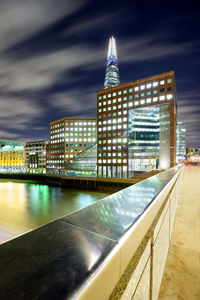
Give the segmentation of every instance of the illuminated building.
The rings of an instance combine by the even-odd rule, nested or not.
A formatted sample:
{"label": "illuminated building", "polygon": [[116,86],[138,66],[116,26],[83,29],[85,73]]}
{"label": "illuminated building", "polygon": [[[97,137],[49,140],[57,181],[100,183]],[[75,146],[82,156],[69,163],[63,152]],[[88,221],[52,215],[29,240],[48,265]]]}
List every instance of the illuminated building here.
{"label": "illuminated building", "polygon": [[46,173],[46,149],[47,141],[41,140],[43,141],[36,141],[26,142],[24,146],[25,156],[25,163],[26,171],[32,173]]}
{"label": "illuminated building", "polygon": [[104,88],[110,88],[119,84],[120,83],[119,74],[118,64],[117,57],[116,45],[115,38],[112,36],[109,40],[108,54],[107,57],[107,64],[105,78],[104,84]]}
{"label": "illuminated building", "polygon": [[0,140],[0,172],[8,172],[12,173],[19,172],[25,172],[24,161],[24,142],[8,140]]}
{"label": "illuminated building", "polygon": [[97,167],[98,177],[128,178],[133,176],[137,172],[149,171],[155,169],[166,169],[176,164],[176,92],[174,70],[168,72],[152,76],[98,91],[97,96],[97,125],[98,135],[97,158]]}
{"label": "illuminated building", "polygon": [[186,159],[186,129],[182,122],[180,121],[178,122],[177,123],[177,163],[182,161]]}
{"label": "illuminated building", "polygon": [[96,117],[73,117],[67,117],[51,122],[50,125],[50,142],[47,147],[47,173],[58,174],[65,174],[65,163],[79,153],[93,146],[96,142],[97,131],[96,126]]}

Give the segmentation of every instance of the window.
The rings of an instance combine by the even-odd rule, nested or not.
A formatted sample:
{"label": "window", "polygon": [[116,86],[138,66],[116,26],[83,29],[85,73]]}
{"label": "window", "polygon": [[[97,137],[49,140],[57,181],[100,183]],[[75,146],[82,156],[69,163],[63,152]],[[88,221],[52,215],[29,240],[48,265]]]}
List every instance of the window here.
{"label": "window", "polygon": [[118,95],[121,95],[123,93],[120,91],[118,91]]}
{"label": "window", "polygon": [[171,91],[172,89],[171,85],[170,87],[167,87],[167,91]]}
{"label": "window", "polygon": [[158,82],[153,82],[153,87],[154,87],[158,86]]}
{"label": "window", "polygon": [[164,96],[160,96],[159,99],[161,100],[165,100],[165,96],[163,95]]}
{"label": "window", "polygon": [[145,86],[148,88],[151,88],[152,84],[151,86],[151,83],[149,83]]}
{"label": "window", "polygon": [[147,98],[146,101],[147,103],[151,103],[151,98]]}
{"label": "window", "polygon": [[127,94],[127,90],[123,90],[123,94]]}
{"label": "window", "polygon": [[164,85],[165,83],[165,81],[163,79],[161,82],[160,80],[160,85]]}
{"label": "window", "polygon": [[160,91],[161,93],[164,92],[164,88],[161,88]]}
{"label": "window", "polygon": [[137,105],[139,105],[139,101],[135,101],[134,103],[135,107]]}
{"label": "window", "polygon": [[126,101],[127,99],[127,97],[123,97],[123,100]]}
{"label": "window", "polygon": [[111,94],[108,94],[108,98],[112,97],[111,96]]}
{"label": "window", "polygon": [[130,88],[129,91],[129,93],[133,92],[133,88]]}
{"label": "window", "polygon": [[106,95],[103,95],[103,99],[106,99]]}
{"label": "window", "polygon": [[140,99],[140,104],[145,104],[145,100],[143,98],[141,101]]}
{"label": "window", "polygon": [[154,89],[153,94],[157,94],[157,92],[159,91],[155,90]]}
{"label": "window", "polygon": [[151,92],[149,91],[148,90],[147,95],[151,95]]}
{"label": "window", "polygon": [[168,94],[167,97],[168,101],[170,99],[172,99],[172,94]]}
{"label": "window", "polygon": [[129,100],[132,100],[133,99],[133,95],[129,95]]}
{"label": "window", "polygon": [[144,91],[142,94],[141,92],[141,97],[144,97],[145,95]]}
{"label": "window", "polygon": [[135,91],[138,91],[139,89],[138,85],[137,87],[134,88]]}
{"label": "window", "polygon": [[116,92],[115,92],[111,95],[116,96]]}
{"label": "window", "polygon": [[171,77],[170,79],[167,80],[167,83],[171,83],[172,81]]}
{"label": "window", "polygon": [[140,88],[142,90],[146,89],[145,88],[145,85],[141,85]]}

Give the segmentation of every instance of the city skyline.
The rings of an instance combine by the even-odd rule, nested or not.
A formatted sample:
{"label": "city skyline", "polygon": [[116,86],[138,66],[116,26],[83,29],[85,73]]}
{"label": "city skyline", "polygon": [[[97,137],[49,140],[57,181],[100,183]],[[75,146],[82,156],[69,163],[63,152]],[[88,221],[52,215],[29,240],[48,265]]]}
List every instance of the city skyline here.
{"label": "city skyline", "polygon": [[[96,117],[96,91],[102,89],[105,76],[107,47],[108,41],[112,34],[116,39],[121,83],[123,83],[168,71],[175,70],[177,90],[178,108],[178,120],[184,122],[187,130],[187,146],[199,146],[199,121],[200,112],[198,78],[199,50],[197,38],[199,32],[197,24],[199,16],[198,4],[187,4],[183,1],[181,6],[168,0],[168,8],[157,3],[145,4],[126,2],[126,6],[122,6],[119,1],[95,3],[91,1],[59,1],[59,6],[50,1],[13,1],[9,0],[0,2],[0,13],[1,27],[0,38],[1,42],[0,51],[0,138],[21,140],[42,139],[49,139],[49,128],[50,122],[64,117]],[[172,3],[174,9],[169,9]],[[150,5],[152,11],[149,13]]]}

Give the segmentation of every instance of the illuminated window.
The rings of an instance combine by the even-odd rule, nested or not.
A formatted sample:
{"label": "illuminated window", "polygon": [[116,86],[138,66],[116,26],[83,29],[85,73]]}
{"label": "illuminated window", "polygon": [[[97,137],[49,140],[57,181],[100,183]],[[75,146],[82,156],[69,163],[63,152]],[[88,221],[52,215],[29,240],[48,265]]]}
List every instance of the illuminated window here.
{"label": "illuminated window", "polygon": [[159,100],[165,100],[165,96],[163,95],[159,97]]}
{"label": "illuminated window", "polygon": [[127,97],[123,97],[123,101],[126,101],[127,99]]}
{"label": "illuminated window", "polygon": [[108,94],[108,98],[112,97],[111,96],[111,94]]}
{"label": "illuminated window", "polygon": [[126,108],[127,107],[127,103],[124,103],[123,106],[124,107]]}
{"label": "illuminated window", "polygon": [[113,99],[113,103],[116,103],[116,99]]}
{"label": "illuminated window", "polygon": [[138,85],[137,87],[134,88],[135,91],[138,91],[139,89]]}
{"label": "illuminated window", "polygon": [[140,104],[145,104],[145,100],[143,98],[141,101],[140,99]]}
{"label": "illuminated window", "polygon": [[137,105],[139,105],[139,101],[135,101],[134,103],[135,107]]}
{"label": "illuminated window", "polygon": [[127,90],[125,90],[124,89],[123,94],[126,94],[127,92]]}
{"label": "illuminated window", "polygon": [[116,92],[112,92],[114,93],[111,95],[116,96]]}
{"label": "illuminated window", "polygon": [[165,83],[165,81],[163,79],[161,82],[160,80],[160,85],[164,85]]}
{"label": "illuminated window", "polygon": [[151,103],[151,98],[147,98],[146,101],[147,103]]}
{"label": "illuminated window", "polygon": [[167,99],[172,99],[172,94],[168,94],[167,97]]}
{"label": "illuminated window", "polygon": [[129,95],[129,100],[132,100],[133,99],[133,95]]}
{"label": "illuminated window", "polygon": [[153,82],[153,86],[155,87],[158,86],[158,82]]}
{"label": "illuminated window", "polygon": [[130,102],[128,104],[129,107],[133,106],[133,104],[134,103]]}
{"label": "illuminated window", "polygon": [[151,92],[149,91],[145,94],[150,95],[151,95]]}
{"label": "illuminated window", "polygon": [[149,82],[146,86],[147,88],[151,88],[152,84],[150,83]]}
{"label": "illuminated window", "polygon": [[122,98],[118,98],[118,102],[121,102]]}
{"label": "illuminated window", "polygon": [[135,94],[134,98],[139,98],[139,94]]}
{"label": "illuminated window", "polygon": [[106,99],[106,95],[103,95],[103,99]]}
{"label": "illuminated window", "polygon": [[167,83],[171,83],[172,81],[171,77],[170,79],[167,80]]}
{"label": "illuminated window", "polygon": [[140,88],[142,90],[146,89],[145,88],[145,85],[141,85]]}
{"label": "illuminated window", "polygon": [[123,93],[120,91],[118,91],[118,95],[121,95]]}

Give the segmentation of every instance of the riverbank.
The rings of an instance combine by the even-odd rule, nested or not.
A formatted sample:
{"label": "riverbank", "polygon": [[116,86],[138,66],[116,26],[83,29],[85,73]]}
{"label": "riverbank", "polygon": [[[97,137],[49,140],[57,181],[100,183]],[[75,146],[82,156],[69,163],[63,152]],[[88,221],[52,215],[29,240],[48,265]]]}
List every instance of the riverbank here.
{"label": "riverbank", "polygon": [[133,178],[129,179],[123,179],[103,178],[99,178],[77,177],[69,177],[57,175],[43,174],[23,174],[11,173],[13,174],[7,173],[0,173],[0,179],[10,179],[29,180],[34,181],[39,183],[43,183],[52,186],[59,186],[65,188],[73,188],[91,190],[101,191],[116,192],[129,186],[139,182],[160,172],[156,170],[157,171],[153,171],[138,175]]}

